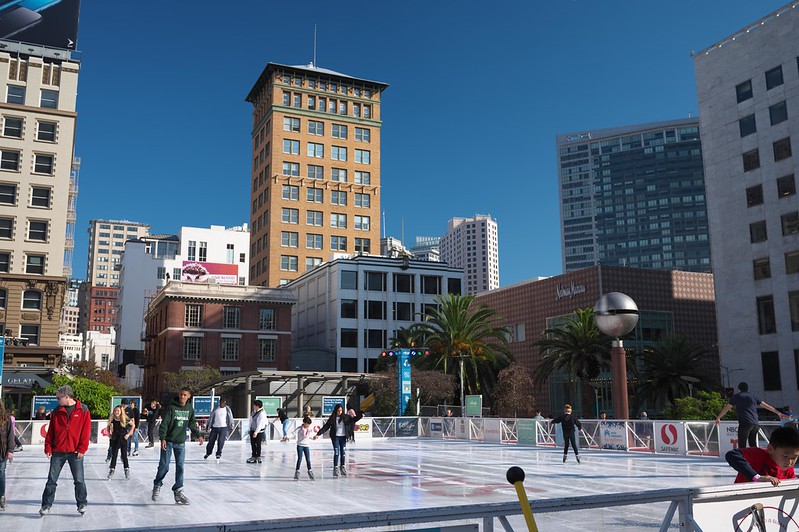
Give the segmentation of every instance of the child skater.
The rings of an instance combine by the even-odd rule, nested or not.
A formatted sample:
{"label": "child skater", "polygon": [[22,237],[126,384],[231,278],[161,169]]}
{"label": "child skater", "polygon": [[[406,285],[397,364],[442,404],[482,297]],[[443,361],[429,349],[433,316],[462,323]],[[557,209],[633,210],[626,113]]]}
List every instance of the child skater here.
{"label": "child skater", "polygon": [[782,479],[795,479],[794,465],[799,457],[799,431],[789,427],[779,427],[772,432],[766,449],[755,447],[740,448],[729,451],[725,456],[727,461],[738,473],[734,483],[756,482],[760,481],[769,482],[774,486],[779,485]]}
{"label": "child skater", "polygon": [[566,404],[564,414],[552,420],[554,424],[560,423],[562,425],[562,429],[564,440],[564,447],[563,462],[566,463],[570,441],[574,451],[577,462],[580,463],[579,448],[578,448],[574,430],[576,425],[577,430],[581,431],[581,424],[577,417],[572,415],[572,405]]}
{"label": "child skater", "polygon": [[[345,467],[345,457],[348,428],[352,426],[363,417],[363,412],[359,412],[357,416],[353,417],[344,413],[342,404],[337,404],[334,409],[333,413],[314,437],[314,440],[325,432],[329,430],[334,452],[333,477],[338,477],[340,472],[342,476],[347,476],[347,471]],[[339,465],[339,457],[340,459],[340,468]]]}
{"label": "child skater", "polygon": [[300,468],[304,454],[307,466],[308,475],[311,480],[315,478],[313,473],[310,459],[309,444],[311,437],[311,419],[307,416],[302,419],[302,425],[296,430],[297,442],[297,452],[298,456],[294,478],[295,480],[299,480],[300,474]]}
{"label": "child skater", "polygon": [[125,478],[129,480],[129,466],[127,452],[127,441],[133,433],[134,429],[134,420],[128,419],[123,407],[120,404],[113,409],[108,421],[108,429],[112,455],[108,477],[109,481],[114,475],[118,452],[121,452],[122,460],[124,468]]}

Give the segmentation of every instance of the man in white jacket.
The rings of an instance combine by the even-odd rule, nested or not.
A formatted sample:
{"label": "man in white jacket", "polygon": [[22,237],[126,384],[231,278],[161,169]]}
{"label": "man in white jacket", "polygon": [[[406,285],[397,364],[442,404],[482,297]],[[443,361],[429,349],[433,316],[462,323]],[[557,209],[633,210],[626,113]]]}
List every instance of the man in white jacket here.
{"label": "man in white jacket", "polygon": [[267,424],[267,418],[266,413],[263,409],[262,401],[256,399],[253,404],[253,409],[250,421],[249,433],[252,452],[251,458],[247,459],[246,463],[261,463],[261,447],[265,437],[265,431]]}
{"label": "man in white jacket", "polygon": [[222,450],[226,441],[228,433],[232,432],[234,420],[232,412],[226,404],[226,399],[220,398],[218,406],[213,409],[208,419],[208,425],[209,435],[204,458],[206,459],[213,453],[214,445],[218,440],[216,455],[217,460],[221,459]]}

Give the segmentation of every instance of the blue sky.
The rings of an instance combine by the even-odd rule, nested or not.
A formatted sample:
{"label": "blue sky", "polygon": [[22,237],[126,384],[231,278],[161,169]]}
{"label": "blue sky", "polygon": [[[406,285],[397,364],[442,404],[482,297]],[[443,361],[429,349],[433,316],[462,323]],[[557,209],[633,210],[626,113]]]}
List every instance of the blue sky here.
{"label": "blue sky", "polygon": [[556,134],[686,117],[697,113],[692,50],[700,50],[784,5],[788,0],[673,0],[658,3],[644,0],[540,0],[479,2],[421,1],[354,3],[321,1],[279,2],[262,0],[173,2],[82,0],[78,46],[83,57],[79,85],[76,154],[82,158],[74,268],[75,277],[85,277],[89,219],[128,219],[151,224],[157,233],[176,232],[180,226],[238,225],[249,220],[251,106],[243,100],[267,63],[306,64],[313,58],[313,28],[317,24],[317,66],[390,84],[382,99],[382,204],[386,233],[411,243],[416,235],[433,236],[444,233],[449,219],[490,213],[499,223],[501,285],[562,273],[555,145]]}

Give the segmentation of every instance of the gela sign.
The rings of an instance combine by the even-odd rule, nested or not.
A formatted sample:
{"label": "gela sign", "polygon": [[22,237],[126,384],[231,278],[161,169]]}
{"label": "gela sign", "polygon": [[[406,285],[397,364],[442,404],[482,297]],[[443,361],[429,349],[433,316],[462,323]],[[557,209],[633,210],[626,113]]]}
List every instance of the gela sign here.
{"label": "gela sign", "polygon": [[571,298],[578,294],[586,292],[586,288],[585,285],[577,285],[572,281],[570,285],[564,288],[560,283],[556,287],[556,300],[559,300],[565,297]]}

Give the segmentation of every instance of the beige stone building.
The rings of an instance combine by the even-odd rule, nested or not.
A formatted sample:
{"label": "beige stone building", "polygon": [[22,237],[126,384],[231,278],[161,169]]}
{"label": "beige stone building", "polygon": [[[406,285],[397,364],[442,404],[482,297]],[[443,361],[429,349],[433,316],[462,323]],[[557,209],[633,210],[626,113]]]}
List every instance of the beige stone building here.
{"label": "beige stone building", "polygon": [[388,84],[357,78],[314,66],[290,66],[269,62],[245,100],[253,104],[251,214],[251,285],[276,286],[297,278],[304,272],[334,258],[359,254],[379,254],[381,94]]}
{"label": "beige stone building", "polygon": [[[64,258],[67,248],[67,227],[76,116],[76,103],[79,62],[69,59],[69,52],[35,47],[13,49],[15,45],[9,43],[0,54],[0,83],[3,89],[0,106],[0,323],[5,334],[20,339],[5,348],[5,370],[24,368],[28,371],[57,367],[63,350],[58,346],[59,323],[66,283]],[[22,50],[33,50],[38,56],[24,54]]]}

